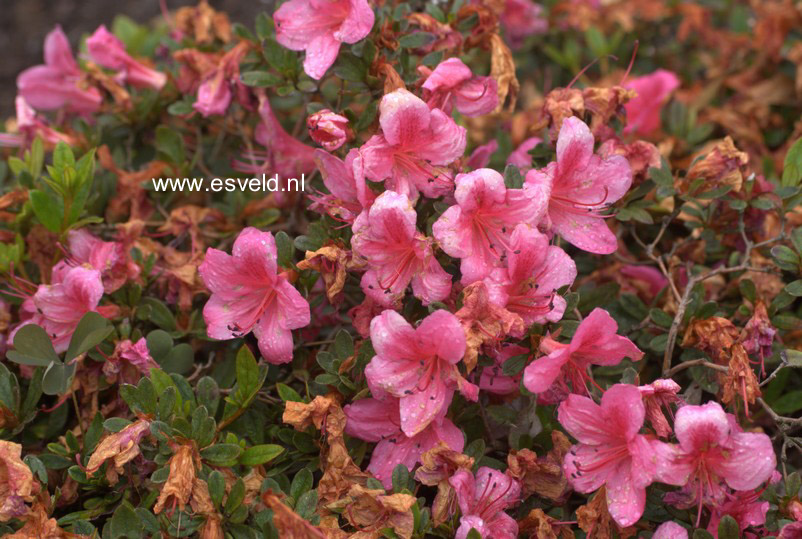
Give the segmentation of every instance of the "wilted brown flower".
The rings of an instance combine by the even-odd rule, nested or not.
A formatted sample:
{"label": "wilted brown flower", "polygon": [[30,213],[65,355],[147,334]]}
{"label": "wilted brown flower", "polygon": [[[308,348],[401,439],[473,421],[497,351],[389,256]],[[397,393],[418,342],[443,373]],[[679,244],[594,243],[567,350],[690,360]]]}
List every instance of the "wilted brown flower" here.
{"label": "wilted brown flower", "polygon": [[523,520],[519,521],[519,530],[524,533],[528,533],[530,538],[543,539],[571,539],[575,537],[569,526],[559,525],[557,520],[545,514],[542,509],[532,509]]}
{"label": "wilted brown flower", "polygon": [[232,36],[230,21],[225,13],[216,11],[208,4],[207,0],[201,0],[197,6],[184,6],[175,11],[174,23],[177,30],[192,37],[197,44],[210,44],[216,38],[225,43],[229,42]]}
{"label": "wilted brown flower", "polygon": [[467,348],[463,361],[468,372],[471,372],[476,365],[480,347],[485,344],[494,345],[501,341],[504,337],[511,333],[520,335],[526,330],[523,320],[517,315],[491,302],[486,285],[480,281],[465,288],[463,299],[463,307],[455,313],[465,331]]}
{"label": "wilted brown flower", "polygon": [[736,344],[730,349],[728,371],[719,373],[719,378],[722,392],[721,399],[724,404],[733,405],[737,400],[741,399],[748,415],[749,405],[753,404],[761,394],[759,383],[749,360],[748,354],[741,344]]}
{"label": "wilted brown flower", "polygon": [[573,116],[582,117],[585,111],[585,103],[581,90],[570,88],[557,88],[548,93],[545,98],[542,114],[546,118],[549,129],[549,135],[552,140],[556,140],[559,132],[565,119]]}
{"label": "wilted brown flower", "polygon": [[155,514],[159,514],[168,503],[177,504],[182,511],[189,502],[192,495],[195,484],[197,470],[200,466],[200,458],[194,445],[185,444],[177,447],[169,461],[169,475],[161,491],[153,510]]}
{"label": "wilted brown flower", "polygon": [[273,523],[278,531],[280,537],[292,539],[324,539],[326,537],[321,529],[313,525],[301,517],[281,501],[282,500],[268,489],[266,492],[262,494],[262,499],[266,506],[273,511]]}
{"label": "wilted brown flower", "polygon": [[677,179],[674,186],[680,194],[697,194],[709,191],[726,185],[731,187],[733,192],[739,192],[748,173],[747,167],[749,160],[748,155],[735,147],[732,138],[728,137],[702,150],[699,155],[706,155],[701,159],[697,160],[688,171],[685,177]]}
{"label": "wilted brown flower", "polygon": [[123,466],[135,458],[140,454],[139,444],[143,436],[149,433],[150,421],[140,419],[117,432],[110,434],[99,443],[90,457],[86,470],[87,477],[91,477],[108,459],[113,460],[113,466],[109,466],[106,472],[106,477],[110,484],[117,484],[118,475],[123,473]]}
{"label": "wilted brown flower", "polygon": [[533,494],[556,501],[564,499],[571,489],[562,469],[564,457],[569,451],[572,445],[568,438],[561,431],[553,430],[552,435],[553,448],[544,456],[539,458],[536,453],[528,449],[523,449],[519,451],[512,450],[507,458],[508,468],[508,474],[519,481],[522,486],[522,493],[524,498]]}
{"label": "wilted brown flower", "polygon": [[515,73],[515,65],[511,51],[498,34],[494,32],[489,39],[489,43],[491,54],[491,67],[490,76],[497,81],[498,104],[495,112],[501,111],[508,97],[509,97],[507,108],[510,111],[514,110],[520,85]]}
{"label": "wilted brown flower", "polygon": [[15,533],[3,536],[7,539],[70,539],[89,538],[90,536],[71,533],[67,532],[59,527],[56,519],[49,517],[47,510],[41,501],[37,501],[32,508],[22,519],[24,523],[23,527]]}
{"label": "wilted brown flower", "polygon": [[740,332],[730,320],[720,317],[712,317],[705,319],[692,321],[689,325],[683,338],[682,346],[698,348],[707,354],[719,365],[726,365],[729,360],[728,352],[738,339]]}
{"label": "wilted brown flower", "polygon": [[397,536],[403,539],[410,539],[414,530],[414,518],[411,509],[417,500],[414,496],[402,493],[386,495],[382,489],[369,489],[354,484],[348,493],[348,497],[352,500],[344,509],[343,514],[350,523],[362,533],[359,537],[372,537],[381,530],[385,528],[391,528]]}
{"label": "wilted brown flower", "polygon": [[32,502],[40,486],[34,480],[31,470],[21,459],[22,445],[6,441],[0,441],[0,521],[5,521],[22,516],[29,510],[25,502]]}
{"label": "wilted brown flower", "polygon": [[321,274],[329,302],[335,305],[342,300],[342,293],[348,271],[356,269],[360,265],[353,258],[351,251],[344,249],[332,242],[315,251],[306,251],[304,260],[296,264],[299,270],[314,270]]}
{"label": "wilted brown flower", "polygon": [[439,526],[454,514],[457,506],[456,492],[448,480],[457,470],[462,469],[472,470],[474,459],[461,453],[451,450],[444,442],[439,442],[437,446],[423,453],[421,457],[422,465],[415,471],[415,479],[428,486],[438,486],[438,491],[433,501],[432,508],[432,518],[435,526]]}

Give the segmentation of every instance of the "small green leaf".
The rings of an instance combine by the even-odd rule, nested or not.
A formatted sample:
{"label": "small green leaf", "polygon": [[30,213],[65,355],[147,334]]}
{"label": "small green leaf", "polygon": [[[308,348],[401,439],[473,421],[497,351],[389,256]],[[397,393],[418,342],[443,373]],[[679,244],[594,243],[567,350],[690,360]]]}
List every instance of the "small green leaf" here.
{"label": "small green leaf", "polygon": [[247,86],[256,87],[273,87],[283,83],[284,79],[272,73],[265,71],[250,71],[242,73],[241,78],[243,84]]}
{"label": "small green leaf", "polygon": [[239,445],[226,443],[220,443],[205,448],[200,451],[201,458],[213,464],[226,465],[232,461],[236,461],[243,453],[243,449]]}
{"label": "small green leaf", "polygon": [[49,365],[45,371],[42,382],[42,389],[45,394],[52,395],[60,395],[65,393],[68,389],[72,381],[72,377],[75,371],[75,364],[65,365],[59,362],[54,362]]}
{"label": "small green leaf", "polygon": [[106,339],[114,329],[103,316],[96,312],[89,311],[83,316],[77,326],[71,338],[67,352],[65,357],[65,361],[69,361],[85,353]]}
{"label": "small green leaf", "polygon": [[435,35],[431,33],[418,31],[402,36],[399,40],[399,45],[403,48],[414,49],[423,47],[432,43],[437,39]]}
{"label": "small green leaf", "polygon": [[46,367],[55,362],[59,362],[60,360],[54,349],[50,338],[42,327],[34,324],[27,324],[19,329],[14,338],[14,344],[15,350],[7,353],[8,358],[17,363],[28,365]]}
{"label": "small green leaf", "polygon": [[802,180],[802,137],[793,144],[786,154],[784,162],[781,186],[798,186]]}
{"label": "small green leaf", "polygon": [[183,140],[180,134],[176,131],[164,125],[160,125],[156,130],[156,149],[161,158],[175,165],[179,165],[183,164],[185,157],[185,153]]}
{"label": "small green leaf", "polygon": [[45,227],[52,232],[57,233],[61,232],[62,221],[64,212],[62,203],[46,192],[39,190],[30,190],[29,195],[30,202],[36,216]]}
{"label": "small green leaf", "polygon": [[719,521],[718,532],[718,539],[739,539],[740,535],[740,528],[736,520],[731,515],[726,515]]}
{"label": "small green leaf", "polygon": [[239,464],[247,466],[257,466],[268,462],[274,459],[284,451],[283,447],[275,444],[265,444],[251,447],[245,450],[239,457]]}

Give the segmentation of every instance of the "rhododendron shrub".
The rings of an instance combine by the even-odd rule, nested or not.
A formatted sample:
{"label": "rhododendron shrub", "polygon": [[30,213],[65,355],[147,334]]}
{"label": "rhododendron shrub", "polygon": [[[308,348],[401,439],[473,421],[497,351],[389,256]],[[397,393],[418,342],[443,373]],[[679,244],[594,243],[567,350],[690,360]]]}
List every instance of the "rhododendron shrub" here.
{"label": "rhododendron shrub", "polygon": [[794,2],[518,1],[409,2],[366,0],[291,0],[275,2],[253,21],[235,22],[204,0],[178,9],[162,1],[163,15],[145,26],[122,16],[91,28],[53,28],[43,36],[43,59],[19,73],[0,146],[0,531],[6,537],[395,538],[802,538],[802,374],[802,127],[802,13]]}

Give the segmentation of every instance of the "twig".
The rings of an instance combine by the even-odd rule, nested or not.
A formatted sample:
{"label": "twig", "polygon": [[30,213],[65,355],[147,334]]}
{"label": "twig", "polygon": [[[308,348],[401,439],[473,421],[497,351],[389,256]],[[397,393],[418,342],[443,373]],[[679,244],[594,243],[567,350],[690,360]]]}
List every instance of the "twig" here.
{"label": "twig", "polygon": [[700,366],[721,372],[728,372],[728,367],[726,366],[716,364],[711,362],[704,358],[701,358],[684,362],[670,369],[664,376],[665,378],[669,378],[681,371],[694,366]]}

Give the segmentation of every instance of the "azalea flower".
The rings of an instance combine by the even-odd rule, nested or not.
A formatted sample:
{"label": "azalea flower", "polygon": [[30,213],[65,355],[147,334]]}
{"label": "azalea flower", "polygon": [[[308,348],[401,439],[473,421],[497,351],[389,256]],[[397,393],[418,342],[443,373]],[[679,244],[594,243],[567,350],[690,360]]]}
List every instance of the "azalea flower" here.
{"label": "azalea flower", "polygon": [[457,365],[465,352],[466,345],[464,332],[457,318],[446,310],[437,310],[421,321],[417,328],[413,328],[400,314],[391,310],[386,310],[372,320],[370,329],[371,341],[376,353],[365,369],[365,374],[374,396],[380,398],[384,392],[400,399],[400,428],[408,436],[412,437],[422,432],[448,404],[456,388],[468,399],[476,401],[478,396],[478,387],[465,380],[460,374]]}
{"label": "azalea flower", "polygon": [[431,199],[451,193],[453,186],[451,172],[445,167],[462,156],[466,145],[466,129],[457,125],[452,118],[439,109],[430,110],[424,101],[406,90],[399,89],[383,96],[379,107],[381,132],[371,137],[361,149],[365,163],[366,176],[373,181],[386,181],[387,188],[406,195],[415,202],[419,191]]}
{"label": "azalea flower", "polygon": [[311,323],[309,304],[290,283],[284,273],[278,273],[276,244],[272,234],[248,226],[239,235],[234,243],[232,255],[213,248],[207,249],[205,260],[198,269],[200,276],[212,293],[203,310],[208,336],[223,340],[242,337],[253,331],[258,340],[260,353],[268,362],[276,364],[286,363],[292,360],[293,343],[291,330],[301,328]]}
{"label": "azalea flower", "polygon": [[[769,502],[760,499],[763,489],[748,491],[737,491],[732,494],[728,493],[724,502],[713,506],[707,529],[714,537],[718,539],[718,527],[722,518],[728,515],[735,519],[742,534],[749,527],[756,528],[765,524],[767,514],[770,508]],[[743,536],[750,538],[756,538],[761,536],[747,533]]]}
{"label": "azalea flower", "polygon": [[508,376],[503,373],[503,365],[512,357],[529,354],[529,349],[519,345],[513,344],[507,344],[494,354],[494,365],[484,367],[481,374],[479,386],[481,390],[503,395],[513,393],[518,393],[519,389],[520,374],[516,376]]}
{"label": "azalea flower", "polygon": [[674,522],[668,521],[659,526],[651,537],[653,539],[688,539],[688,532],[684,527]]}
{"label": "azalea flower", "polygon": [[521,491],[519,482],[498,470],[483,466],[476,472],[476,477],[469,471],[460,469],[449,479],[449,483],[454,487],[461,513],[460,524],[455,536],[456,539],[465,539],[474,528],[485,539],[515,539],[518,535],[518,523],[503,510],[518,503]]}
{"label": "azalea flower", "polygon": [[422,65],[419,69],[426,79],[422,86],[424,93],[424,97],[430,108],[437,108],[450,115],[454,104],[459,112],[464,115],[470,117],[480,116],[491,112],[498,106],[497,84],[494,78],[487,76],[474,76],[470,68],[458,58],[454,57],[442,62],[432,71]]}
{"label": "azalea flower", "polygon": [[501,174],[491,169],[480,169],[469,173],[457,175],[455,197],[456,203],[447,209],[432,226],[432,233],[446,253],[461,260],[462,284],[468,285],[489,275],[492,269],[503,265],[507,251],[511,250],[511,238],[516,226],[522,223],[535,226],[545,211],[545,199],[537,196],[536,191],[531,189],[508,189]]}
{"label": "azalea flower", "polygon": [[474,170],[487,167],[493,154],[498,150],[498,142],[494,139],[483,145],[476,147],[465,162],[465,167],[468,170]]}
{"label": "azalea flower", "polygon": [[309,209],[321,210],[335,219],[351,224],[361,212],[371,206],[376,197],[375,193],[367,187],[364,176],[363,161],[358,149],[352,149],[347,155],[344,161],[333,155],[323,150],[317,149],[315,153],[315,160],[323,182],[330,194],[316,194],[307,195],[313,202]]}
{"label": "azalea flower", "polygon": [[232,85],[242,86],[239,74],[239,63],[248,50],[248,43],[243,41],[223,55],[218,64],[205,75],[198,88],[197,98],[192,107],[205,117],[225,114],[232,100]]}
{"label": "azalea flower", "polygon": [[69,257],[65,261],[72,265],[79,265],[86,264],[101,272],[105,293],[112,293],[120,288],[129,280],[134,280],[139,276],[140,270],[139,266],[135,264],[126,251],[126,246],[121,242],[106,242],[94,236],[84,228],[77,230],[71,230],[68,234]]}
{"label": "azalea flower", "polygon": [[28,324],[35,324],[41,326],[51,338],[55,351],[60,354],[66,351],[73,333],[84,314],[91,311],[99,311],[98,305],[103,295],[103,287],[100,271],[82,266],[54,268],[51,285],[39,285],[35,294],[22,304],[22,315],[26,319],[12,333],[10,337],[13,343],[13,337],[21,326]]}
{"label": "azalea flower", "polygon": [[142,337],[135,343],[128,339],[120,341],[116,344],[114,354],[107,359],[102,365],[103,372],[106,376],[111,378],[122,373],[122,379],[128,383],[132,383],[136,384],[141,376],[147,376],[150,372],[150,368],[159,368],[159,366],[150,354],[147,344],[146,338]]}
{"label": "azalea flower", "polygon": [[38,117],[34,109],[26,102],[24,97],[18,95],[15,99],[16,121],[17,133],[0,133],[0,147],[28,147],[37,137],[41,138],[47,147],[52,147],[60,142],[64,142],[70,145],[74,145],[78,143],[75,138],[67,134],[57,131],[49,126],[46,121]]}
{"label": "azalea flower", "polygon": [[[577,274],[575,262],[560,248],[550,245],[545,235],[524,224],[516,226],[512,234],[506,256],[507,268],[496,268],[484,282],[487,284],[492,302],[521,317],[527,326],[537,323],[556,322],[562,318],[566,305],[565,299],[555,293],[558,289],[572,284]],[[512,335],[519,338],[523,335]]]}
{"label": "azalea flower", "polygon": [[561,343],[547,336],[541,340],[540,350],[548,355],[535,361],[526,367],[524,374],[524,385],[531,392],[538,393],[548,390],[554,383],[565,387],[569,381],[574,392],[580,394],[589,394],[586,384],[589,378],[587,371],[590,365],[613,366],[618,364],[626,357],[638,362],[644,355],[630,339],[617,335],[618,325],[606,310],[597,307],[580,323],[569,344]]}
{"label": "azalea flower", "polygon": [[799,539],[802,535],[802,522],[792,522],[787,524],[781,529],[777,539]]}
{"label": "azalea flower", "polygon": [[274,20],[276,28],[276,41],[291,50],[306,51],[303,70],[314,79],[320,79],[335,61],[342,43],[356,43],[366,37],[370,32],[374,23],[374,14],[367,0],[290,0],[280,6],[274,14]]}
{"label": "azalea flower", "polygon": [[593,492],[605,484],[607,506],[611,516],[620,527],[631,526],[641,518],[645,505],[645,488],[655,479],[672,483],[667,458],[671,451],[669,445],[639,434],[645,418],[645,410],[639,391],[634,385],[617,384],[605,391],[599,406],[589,397],[572,394],[559,405],[558,420],[567,431],[579,441],[564,458],[564,472],[575,490],[584,493]]}
{"label": "azalea flower", "polygon": [[460,452],[464,449],[464,438],[462,433],[445,415],[449,403],[445,404],[431,423],[416,435],[409,437],[402,431],[398,399],[390,398],[379,399],[369,398],[356,401],[344,407],[344,411],[347,418],[345,432],[350,436],[377,444],[373,450],[370,463],[367,470],[375,476],[388,490],[392,488],[392,472],[398,464],[402,464],[410,470],[421,461],[422,454],[443,442],[453,451]]}
{"label": "azalea flower", "polygon": [[722,502],[726,494],[724,484],[737,491],[747,491],[755,489],[770,478],[776,466],[776,460],[771,441],[767,434],[742,432],[733,417],[729,418],[718,402],[709,402],[701,406],[689,405],[678,408],[673,428],[680,445],[672,446],[671,474],[684,486],[683,490],[694,497],[699,506],[697,525],[701,517],[701,503]]}
{"label": "azalea flower", "polygon": [[345,143],[348,138],[354,136],[350,129],[348,119],[344,116],[337,114],[328,109],[324,109],[309,116],[307,120],[307,126],[312,139],[329,151],[333,151],[339,148]]}
{"label": "azalea flower", "polygon": [[107,30],[105,25],[101,25],[86,41],[87,49],[90,57],[101,66],[118,71],[121,79],[135,87],[159,90],[167,83],[167,76],[163,73],[148,67],[131,57],[125,50],[125,46],[122,41]]}
{"label": "azalea flower", "polygon": [[432,252],[431,240],[416,230],[417,215],[406,195],[385,190],[375,201],[371,207],[359,215],[353,225],[353,236],[351,242],[353,250],[367,261],[369,269],[362,277],[361,286],[366,295],[386,307],[397,305],[401,300],[408,285],[412,282],[413,294],[427,304],[445,299],[449,295],[451,287],[451,276],[444,271]]}
{"label": "azalea flower", "polygon": [[586,124],[576,117],[569,117],[563,121],[557,143],[557,160],[542,169],[528,171],[525,181],[549,200],[547,216],[542,224],[576,247],[592,253],[609,254],[617,250],[617,240],[604,221],[603,211],[626,194],[631,184],[631,171],[626,158],[616,155],[603,159],[593,153],[594,138]]}
{"label": "azalea flower", "polygon": [[66,36],[58,24],[46,37],[44,45],[44,56],[45,64],[31,67],[23,71],[17,78],[18,91],[28,104],[39,110],[53,110],[65,107],[69,111],[84,114],[92,113],[98,110],[103,100],[100,91],[84,82],[83,74],[76,63]]}
{"label": "azalea flower", "polygon": [[673,91],[680,86],[680,81],[674,72],[663,69],[659,69],[650,74],[635,78],[624,84],[625,88],[637,91],[637,96],[624,104],[627,117],[627,124],[624,129],[624,133],[633,133],[641,135],[647,135],[659,128],[661,107]]}

